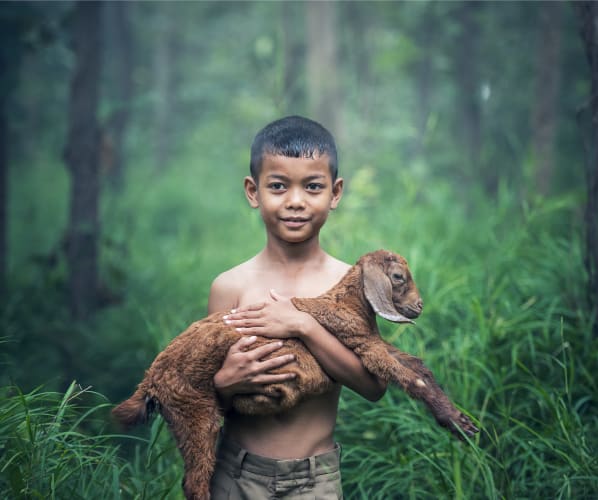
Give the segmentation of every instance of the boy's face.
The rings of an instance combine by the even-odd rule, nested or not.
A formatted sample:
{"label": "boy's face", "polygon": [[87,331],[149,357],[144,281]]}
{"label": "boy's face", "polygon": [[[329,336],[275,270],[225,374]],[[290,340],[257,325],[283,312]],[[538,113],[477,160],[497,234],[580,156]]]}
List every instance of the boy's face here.
{"label": "boy's face", "polygon": [[245,177],[245,192],[251,206],[259,209],[269,235],[291,243],[300,243],[318,235],[327,218],[329,211],[337,206],[342,195],[343,180],[339,178],[333,183],[329,167],[329,156],[325,155],[313,158],[292,158],[279,155],[265,155],[262,160],[261,170],[257,184],[252,177]]}

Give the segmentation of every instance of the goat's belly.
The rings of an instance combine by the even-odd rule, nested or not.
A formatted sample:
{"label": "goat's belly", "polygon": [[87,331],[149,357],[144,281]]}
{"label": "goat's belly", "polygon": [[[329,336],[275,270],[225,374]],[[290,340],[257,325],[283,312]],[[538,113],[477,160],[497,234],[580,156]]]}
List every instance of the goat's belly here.
{"label": "goat's belly", "polygon": [[256,394],[238,395],[233,398],[233,408],[240,413],[251,415],[264,415],[280,413],[293,407],[306,396],[321,394],[330,390],[333,386],[332,381],[322,369],[316,360],[301,341],[294,339],[286,339],[282,347],[269,356],[270,358],[288,354],[295,354],[295,361],[276,369],[272,370],[272,373],[295,373],[295,378],[286,382],[266,385],[263,394]]}

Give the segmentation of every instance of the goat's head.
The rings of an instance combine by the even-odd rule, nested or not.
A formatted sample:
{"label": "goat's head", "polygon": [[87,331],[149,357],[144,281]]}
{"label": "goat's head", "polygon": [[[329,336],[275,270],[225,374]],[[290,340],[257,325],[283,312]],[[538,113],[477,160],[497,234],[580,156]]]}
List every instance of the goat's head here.
{"label": "goat's head", "polygon": [[364,291],[366,298],[376,313],[386,319],[398,323],[411,322],[421,314],[424,306],[406,261],[402,256],[381,249],[363,256],[358,263],[362,266]]}

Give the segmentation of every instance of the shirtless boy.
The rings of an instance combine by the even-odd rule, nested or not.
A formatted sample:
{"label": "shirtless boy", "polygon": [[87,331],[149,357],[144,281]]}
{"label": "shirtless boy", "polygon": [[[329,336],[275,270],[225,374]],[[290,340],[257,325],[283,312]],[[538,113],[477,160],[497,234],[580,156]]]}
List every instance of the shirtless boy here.
{"label": "shirtless boy", "polygon": [[[279,339],[293,337],[301,339],[336,384],[329,393],[306,399],[288,412],[271,416],[249,416],[227,411],[212,488],[212,499],[233,498],[259,500],[263,498],[303,498],[307,494],[318,499],[342,499],[339,466],[340,449],[333,439],[341,385],[345,385],[369,400],[375,401],[384,394],[386,386],[366,370],[357,357],[308,314],[298,311],[288,299],[293,296],[310,297],[320,295],[338,282],[350,266],[328,255],[320,246],[319,233],[330,211],[337,207],[343,193],[343,179],[337,177],[337,155],[334,140],[330,133],[316,122],[300,117],[287,117],[267,125],[255,138],[251,150],[251,175],[244,179],[245,193],[251,207],[259,209],[265,226],[267,241],[264,249],[251,259],[223,273],[213,281],[207,312],[230,311],[225,320],[245,335],[231,347],[221,368],[213,379],[224,407],[228,407],[234,394],[259,393],[264,385],[289,379],[294,375],[288,373],[272,374],[271,370],[294,362],[291,356],[278,356],[268,360],[262,359],[280,347]],[[272,342],[259,348],[252,348],[253,334],[273,338]]]}

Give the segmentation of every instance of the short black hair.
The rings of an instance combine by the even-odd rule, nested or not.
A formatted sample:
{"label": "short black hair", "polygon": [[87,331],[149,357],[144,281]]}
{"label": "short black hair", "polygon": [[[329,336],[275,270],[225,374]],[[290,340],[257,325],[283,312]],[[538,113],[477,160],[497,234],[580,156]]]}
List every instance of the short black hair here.
{"label": "short black hair", "polygon": [[336,179],[338,174],[337,153],[334,137],[325,127],[313,120],[299,116],[288,116],[275,121],[267,125],[257,133],[251,147],[250,172],[255,181],[258,181],[264,154],[279,155],[295,158],[312,158],[316,155],[320,156],[325,154],[329,156],[329,166],[333,183]]}

